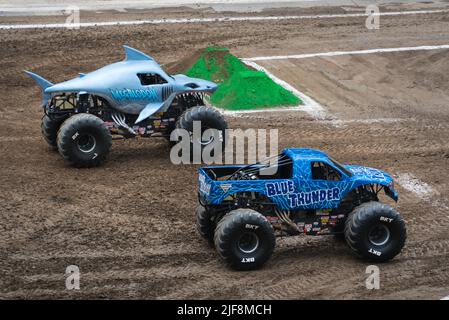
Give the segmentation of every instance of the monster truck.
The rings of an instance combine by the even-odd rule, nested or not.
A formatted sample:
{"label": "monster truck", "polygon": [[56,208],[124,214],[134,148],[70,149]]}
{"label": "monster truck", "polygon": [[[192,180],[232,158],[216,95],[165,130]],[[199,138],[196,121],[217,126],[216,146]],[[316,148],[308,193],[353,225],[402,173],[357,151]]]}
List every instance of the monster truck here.
{"label": "monster truck", "polygon": [[[26,71],[37,83],[41,87],[43,94],[42,105],[44,112],[41,126],[43,135],[48,144],[59,151],[63,158],[72,165],[80,167],[98,166],[105,160],[111,148],[113,137],[121,139],[139,136],[146,137],[160,136],[170,139],[170,134],[175,128],[184,129],[191,133],[194,121],[201,121],[201,132],[209,128],[218,129],[220,142],[224,139],[223,133],[228,126],[221,114],[213,108],[205,106],[204,95],[213,93],[217,86],[212,82],[183,75],[168,75],[153,58],[135,49],[124,46],[126,57],[124,61],[111,64],[87,74],[81,74],[76,78],[55,85],[34,73]],[[197,141],[203,146],[211,142],[211,138],[207,141]]]}
{"label": "monster truck", "polygon": [[307,235],[344,235],[348,245],[357,255],[370,261],[379,262],[390,260],[400,252],[406,240],[406,229],[404,221],[399,214],[392,206],[379,202],[379,196],[381,191],[394,200],[399,200],[391,176],[379,170],[361,166],[341,164],[321,151],[310,149],[286,149],[278,156],[250,165],[208,166],[199,169],[199,205],[196,212],[197,218],[197,229],[202,236],[215,246],[220,256],[233,268],[239,270],[248,270],[260,267],[268,260],[274,249],[276,236]]}

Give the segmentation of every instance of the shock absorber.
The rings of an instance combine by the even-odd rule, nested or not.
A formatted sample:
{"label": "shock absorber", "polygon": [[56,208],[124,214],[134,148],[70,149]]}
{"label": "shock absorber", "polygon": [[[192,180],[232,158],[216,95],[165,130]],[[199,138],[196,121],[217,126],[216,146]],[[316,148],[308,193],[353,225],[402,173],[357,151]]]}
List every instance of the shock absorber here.
{"label": "shock absorber", "polygon": [[275,213],[279,219],[291,227],[299,233],[302,233],[302,231],[290,218],[290,211],[288,210],[281,210],[277,208],[275,208]]}

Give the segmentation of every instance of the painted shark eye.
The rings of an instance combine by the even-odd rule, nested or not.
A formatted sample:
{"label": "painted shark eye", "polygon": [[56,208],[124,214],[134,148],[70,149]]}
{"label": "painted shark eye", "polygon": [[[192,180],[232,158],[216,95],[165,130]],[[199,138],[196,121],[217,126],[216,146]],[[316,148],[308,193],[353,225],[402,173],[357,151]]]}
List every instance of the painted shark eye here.
{"label": "painted shark eye", "polygon": [[187,83],[189,84],[185,84],[185,86],[190,88],[195,89],[199,87],[197,84],[193,83]]}

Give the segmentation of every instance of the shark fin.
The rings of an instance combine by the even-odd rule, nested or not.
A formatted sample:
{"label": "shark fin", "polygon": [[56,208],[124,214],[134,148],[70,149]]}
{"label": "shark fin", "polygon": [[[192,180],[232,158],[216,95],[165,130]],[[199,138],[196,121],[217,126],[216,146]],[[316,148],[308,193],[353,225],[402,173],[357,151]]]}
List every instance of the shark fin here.
{"label": "shark fin", "polygon": [[155,60],[151,57],[142,52],[128,46],[124,45],[123,48],[125,49],[126,57],[125,61],[135,60],[133,61],[140,60],[148,60],[153,61]]}
{"label": "shark fin", "polygon": [[41,87],[43,91],[47,88],[53,86],[54,84],[40,76],[32,72],[28,71],[23,71],[27,74],[34,80],[35,80],[37,84]]}
{"label": "shark fin", "polygon": [[50,94],[46,93],[45,92],[46,89],[54,85],[54,84],[40,76],[32,72],[28,71],[23,71],[28,75],[41,87],[42,91],[42,106],[45,106],[48,102],[51,97]]}
{"label": "shark fin", "polygon": [[160,109],[164,104],[165,103],[161,103],[157,102],[155,103],[151,103],[147,104],[144,108],[140,113],[135,123],[136,124],[146,119],[152,115]]}

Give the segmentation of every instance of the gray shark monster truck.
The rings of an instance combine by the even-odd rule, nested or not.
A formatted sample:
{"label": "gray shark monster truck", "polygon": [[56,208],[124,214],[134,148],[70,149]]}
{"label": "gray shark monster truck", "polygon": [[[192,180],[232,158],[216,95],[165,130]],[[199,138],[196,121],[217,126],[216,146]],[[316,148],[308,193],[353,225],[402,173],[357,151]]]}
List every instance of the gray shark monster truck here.
{"label": "gray shark monster truck", "polygon": [[[153,58],[131,47],[125,46],[126,59],[64,82],[54,84],[34,73],[26,71],[42,89],[42,105],[44,112],[41,126],[43,135],[48,144],[57,150],[67,162],[77,167],[90,167],[97,166],[104,162],[112,145],[113,136],[118,138],[147,137],[163,137],[170,139],[171,132],[176,128],[193,131],[193,121],[201,121],[201,132],[210,128],[219,130],[219,140],[224,140],[224,133],[227,125],[222,115],[213,108],[205,106],[204,95],[213,93],[217,87],[216,83],[196,78],[191,78],[181,74],[168,75]],[[198,141],[204,147],[209,141]]]}

